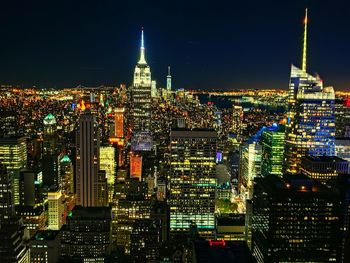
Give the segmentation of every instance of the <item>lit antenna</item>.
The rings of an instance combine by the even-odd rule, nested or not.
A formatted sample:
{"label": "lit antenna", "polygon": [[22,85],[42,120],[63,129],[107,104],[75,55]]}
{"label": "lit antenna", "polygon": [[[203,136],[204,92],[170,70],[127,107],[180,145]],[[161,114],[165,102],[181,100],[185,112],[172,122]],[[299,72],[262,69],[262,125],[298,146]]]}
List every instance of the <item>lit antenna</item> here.
{"label": "lit antenna", "polygon": [[302,71],[305,72],[306,72],[307,60],[307,33],[308,15],[308,10],[306,7],[305,11],[304,26],[304,31],[303,48],[302,65]]}

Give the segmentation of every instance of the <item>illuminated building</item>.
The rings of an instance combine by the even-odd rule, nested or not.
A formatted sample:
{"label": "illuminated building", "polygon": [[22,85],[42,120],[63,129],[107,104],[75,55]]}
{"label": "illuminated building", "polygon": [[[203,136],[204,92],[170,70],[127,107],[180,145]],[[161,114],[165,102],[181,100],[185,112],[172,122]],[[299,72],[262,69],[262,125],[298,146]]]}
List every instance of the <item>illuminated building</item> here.
{"label": "illuminated building", "polygon": [[349,98],[344,100],[343,99],[339,100],[340,99],[336,100],[335,107],[335,119],[336,133],[336,137],[345,137],[346,129],[350,127],[350,100]]}
{"label": "illuminated building", "polygon": [[30,236],[32,236],[39,230],[44,230],[46,222],[46,217],[43,205],[40,196],[39,186],[35,178],[35,174],[33,171],[26,169],[22,169],[20,172],[20,180],[19,184],[20,194],[20,205],[16,206],[16,212],[18,216],[22,217],[23,221],[23,225],[28,229]]}
{"label": "illuminated building", "polygon": [[73,195],[74,193],[74,184],[73,167],[72,162],[68,156],[64,155],[60,160],[59,165],[59,185],[63,195],[66,196]]}
{"label": "illuminated building", "polygon": [[131,257],[134,262],[149,262],[156,261],[158,256],[159,250],[159,245],[162,241],[161,225],[161,221],[156,219],[145,219],[143,220],[139,220],[134,223],[130,239],[131,243],[130,252]]}
{"label": "illuminated building", "polygon": [[29,250],[24,241],[24,233],[25,229],[21,218],[16,217],[14,207],[15,207],[14,200],[12,192],[13,190],[11,182],[11,178],[6,169],[6,166],[0,165],[0,233],[0,256],[1,262],[12,262],[29,263],[30,261]]}
{"label": "illuminated building", "polygon": [[8,111],[3,111],[1,112],[0,125],[0,136],[16,136],[18,132],[17,120],[18,120],[17,112],[12,110],[6,110]]}
{"label": "illuminated building", "polygon": [[48,229],[53,230],[60,230],[63,224],[64,206],[63,201],[63,197],[61,192],[60,190],[56,192],[48,192]]}
{"label": "illuminated building", "polygon": [[62,227],[61,232],[61,249],[60,253],[61,255],[60,262],[78,260],[84,260],[84,262],[106,262],[104,261],[109,254],[110,256],[112,243],[111,236],[111,208],[107,207],[87,207],[75,206],[71,213],[67,218],[67,224]]}
{"label": "illuminated building", "polygon": [[160,201],[164,201],[166,197],[166,182],[163,180],[158,180],[157,183],[157,191],[156,196],[157,194],[157,200]]}
{"label": "illuminated building", "polygon": [[114,192],[114,186],[116,174],[116,159],[115,161],[116,153],[116,148],[112,146],[101,146],[100,149],[100,169],[105,171],[106,173],[107,184],[109,195],[109,200],[113,200],[112,199]]}
{"label": "illuminated building", "polygon": [[237,139],[237,141],[240,141],[242,138],[243,114],[243,110],[242,106],[234,105],[233,104],[232,122],[232,131],[235,135]]}
{"label": "illuminated building", "polygon": [[5,166],[1,164],[0,165],[0,224],[4,219],[6,220],[8,219],[15,214],[15,208],[13,200],[13,187],[11,178]]}
{"label": "illuminated building", "polygon": [[349,173],[349,163],[345,160],[335,156],[303,156],[301,160],[301,172],[307,176],[322,183],[327,185],[332,181],[336,180],[339,175],[345,175]]}
{"label": "illuminated building", "polygon": [[115,113],[115,119],[114,123],[115,127],[115,137],[118,138],[123,138],[124,136],[124,113],[125,109],[123,108],[116,108]]}
{"label": "illuminated building", "polygon": [[283,156],[285,137],[285,131],[283,126],[280,126],[275,129],[271,129],[265,130],[262,134],[262,139],[261,141],[262,149],[261,176],[266,176],[270,174],[279,175],[277,176],[282,176],[283,160]]}
{"label": "illuminated building", "polygon": [[216,174],[215,170],[216,162],[217,135],[215,131],[211,130],[199,129],[191,130],[185,129],[171,130],[170,137],[171,144],[170,147],[170,173],[169,177],[170,181],[168,205],[170,210],[170,234],[174,239],[177,235],[186,234],[190,229],[191,225],[196,225],[200,234],[205,237],[211,237],[215,229],[215,219],[214,215],[215,209],[215,202]]}
{"label": "illuminated building", "polygon": [[47,217],[46,214],[47,213],[44,209],[44,205],[38,205],[34,206],[17,206],[16,208],[16,212],[18,216],[20,216],[23,220],[23,226],[29,231],[29,235],[30,237],[34,235],[37,231],[44,230],[46,226]]}
{"label": "illuminated building", "polygon": [[130,249],[131,241],[130,239],[133,228],[134,222],[138,220],[145,219],[149,219],[151,211],[150,212],[151,202],[148,200],[133,200],[129,198],[123,200],[119,200],[118,205],[117,216],[118,220],[117,233],[117,245],[123,248],[126,254],[130,254]]}
{"label": "illuminated building", "polygon": [[145,52],[143,31],[142,29],[141,41],[140,54],[140,58],[135,68],[133,84],[131,92],[132,110],[133,128],[133,132],[140,131],[150,131],[151,113],[151,73],[150,68],[145,59]]}
{"label": "illuminated building", "polygon": [[261,176],[261,168],[262,150],[261,146],[255,138],[251,138],[250,140],[241,145],[240,150],[239,174],[238,187],[240,192],[244,195],[246,199],[251,199],[253,190],[253,182],[254,178]]}
{"label": "illuminated building", "polygon": [[66,155],[62,156],[62,154],[59,159],[60,159],[59,164],[59,189],[61,190],[64,202],[64,206],[63,223],[65,223],[65,219],[70,211],[72,210],[75,205],[76,200],[75,196],[74,187],[74,182],[73,167],[72,162],[68,156]]}
{"label": "illuminated building", "polygon": [[337,157],[344,159],[350,162],[350,137],[347,137],[343,138],[336,138],[335,142],[336,154]]}
{"label": "illuminated building", "polygon": [[151,83],[151,96],[152,98],[157,97],[157,82],[154,80],[152,80]]}
{"label": "illuminated building", "polygon": [[59,252],[60,246],[59,231],[49,230],[44,231],[39,231],[29,240],[30,254],[31,262],[42,263],[59,263]]}
{"label": "illuminated building", "polygon": [[340,228],[339,215],[340,208],[338,196],[324,185],[303,175],[297,174],[286,176],[282,178],[272,175],[262,178],[256,178],[254,186],[253,211],[252,226],[252,246],[253,254],[258,262],[326,262],[337,261],[339,245]]}
{"label": "illuminated building", "polygon": [[0,163],[6,166],[8,172],[13,181],[14,205],[18,205],[20,201],[19,198],[19,172],[21,169],[26,167],[27,163],[27,146],[25,137],[5,137],[0,139]]}
{"label": "illuminated building", "polygon": [[100,169],[106,171],[106,175],[107,181],[109,185],[114,185],[116,171],[115,150],[117,149],[112,146],[100,146],[100,151],[99,155],[100,159]]}
{"label": "illuminated building", "polygon": [[152,137],[150,132],[136,132],[138,133],[134,133],[134,135],[132,138],[131,143],[131,147],[132,151],[151,151],[153,147],[153,142]]}
{"label": "illuminated building", "polygon": [[137,178],[140,182],[142,179],[142,156],[139,155],[134,153],[131,153],[130,160],[130,177],[133,178]]}
{"label": "illuminated building", "polygon": [[288,173],[298,173],[300,169],[301,156],[307,155],[320,156],[320,155],[331,156],[335,156],[335,124],[334,105],[335,95],[332,87],[323,87],[323,82],[318,76],[314,77],[306,72],[307,17],[306,12],[304,27],[304,38],[303,55],[302,70],[292,65],[291,72],[289,90],[289,103],[288,120],[286,126],[286,133],[285,158],[284,171]]}
{"label": "illuminated building", "polygon": [[96,118],[91,112],[85,110],[80,116],[76,139],[76,184],[77,204],[85,207],[90,206],[98,206],[97,187],[99,166],[99,159],[100,137],[98,130],[98,126]]}
{"label": "illuminated building", "polygon": [[43,155],[42,159],[43,175],[43,184],[48,187],[52,187],[57,190],[58,186],[58,158],[57,139],[58,141],[57,134],[57,124],[56,119],[54,115],[50,113],[44,118],[43,122],[44,126],[43,141]]}

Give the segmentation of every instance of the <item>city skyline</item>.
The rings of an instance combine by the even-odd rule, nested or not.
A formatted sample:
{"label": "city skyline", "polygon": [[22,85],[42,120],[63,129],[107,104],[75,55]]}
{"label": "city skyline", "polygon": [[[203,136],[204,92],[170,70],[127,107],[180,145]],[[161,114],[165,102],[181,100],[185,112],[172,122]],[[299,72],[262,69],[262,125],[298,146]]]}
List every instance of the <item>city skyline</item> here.
{"label": "city skyline", "polygon": [[[301,65],[303,12],[305,7],[309,7],[310,18],[308,56],[310,74],[318,72],[328,85],[333,85],[337,91],[348,89],[346,73],[350,67],[347,57],[346,41],[349,37],[347,26],[349,21],[345,11],[349,4],[341,2],[332,6],[314,1],[302,1],[290,4],[257,3],[253,1],[251,8],[246,4],[235,5],[227,3],[212,8],[209,4],[203,3],[199,5],[190,2],[185,6],[179,3],[170,6],[160,3],[156,5],[136,4],[88,4],[84,5],[63,3],[58,6],[48,4],[39,6],[31,4],[18,11],[18,20],[6,19],[10,12],[3,17],[2,30],[5,39],[13,39],[15,44],[6,41],[0,44],[0,54],[5,62],[0,69],[0,83],[5,84],[22,85],[26,87],[34,85],[47,88],[62,87],[73,87],[80,84],[87,86],[132,84],[131,70],[138,55],[139,35],[142,25],[145,29],[145,44],[149,65],[153,70],[153,75],[159,86],[166,87],[167,66],[172,67],[173,83],[174,88],[197,89],[227,89],[270,88],[287,89],[288,68],[290,64]],[[18,45],[19,35],[23,36],[26,40],[23,46]],[[13,12],[16,8],[7,3],[4,9]],[[181,10],[181,16],[175,15]]]}

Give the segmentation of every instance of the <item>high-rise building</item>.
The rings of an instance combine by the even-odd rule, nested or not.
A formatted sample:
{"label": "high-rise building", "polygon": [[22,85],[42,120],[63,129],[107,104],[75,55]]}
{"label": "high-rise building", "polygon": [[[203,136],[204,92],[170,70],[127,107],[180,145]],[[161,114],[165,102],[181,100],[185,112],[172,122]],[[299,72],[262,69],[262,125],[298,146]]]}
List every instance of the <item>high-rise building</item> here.
{"label": "high-rise building", "polygon": [[145,57],[144,36],[143,30],[142,29],[141,41],[140,54],[140,58],[135,68],[133,84],[131,91],[132,113],[132,117],[133,121],[132,128],[133,132],[150,131],[151,113],[151,73],[150,68],[146,61]]}
{"label": "high-rise building", "polygon": [[335,103],[335,116],[336,136],[337,138],[345,137],[346,131],[350,126],[350,99],[337,99]]}
{"label": "high-rise building", "polygon": [[157,97],[157,82],[154,80],[152,80],[151,83],[151,96],[152,98]]}
{"label": "high-rise building", "polygon": [[130,254],[130,249],[131,243],[130,238],[133,227],[135,222],[141,220],[150,219],[151,213],[151,201],[146,199],[145,200],[146,190],[146,184],[134,178],[126,179],[124,190],[125,196],[121,197],[118,201],[115,218],[117,219],[115,226],[115,230],[116,242],[117,246],[123,249],[126,254]]}
{"label": "high-rise building", "polygon": [[0,225],[0,258],[1,262],[8,263],[30,263],[30,251],[26,243],[24,237],[25,233],[25,228],[23,227],[22,220],[18,218],[12,218],[6,223]]}
{"label": "high-rise building", "polygon": [[332,87],[323,87],[323,81],[317,76],[315,77],[307,73],[306,68],[307,23],[307,13],[306,11],[304,26],[304,40],[303,53],[302,70],[292,65],[291,72],[289,90],[289,103],[288,120],[286,126],[286,133],[285,158],[284,171],[288,173],[299,173],[301,161],[301,156],[307,155],[320,156],[318,155],[335,156],[335,124],[334,105],[335,95]]}
{"label": "high-rise building", "polygon": [[109,189],[107,181],[106,172],[105,170],[99,170],[98,174],[97,191],[97,206],[104,207],[108,205],[109,199]]}
{"label": "high-rise building", "polygon": [[18,205],[20,201],[19,192],[19,173],[21,169],[26,167],[27,163],[27,145],[25,137],[5,137],[0,139],[0,163],[6,166],[9,175],[13,181],[14,205]]}
{"label": "high-rise building", "polygon": [[329,182],[337,179],[339,175],[345,175],[349,173],[349,163],[345,160],[335,156],[303,156],[301,160],[301,172],[309,177],[322,183],[328,185]]}
{"label": "high-rise building", "polygon": [[74,182],[73,167],[71,159],[66,155],[65,155],[60,158],[59,167],[59,188],[62,192],[62,194],[66,197],[74,194]]}
{"label": "high-rise building", "polygon": [[262,134],[262,138],[261,142],[262,146],[262,154],[261,171],[261,175],[264,176],[271,174],[282,176],[283,156],[285,137],[285,132],[284,127],[281,125],[273,129],[269,129],[265,130]]}
{"label": "high-rise building", "polygon": [[43,141],[42,169],[43,169],[43,184],[48,187],[52,187],[54,189],[58,189],[58,147],[57,124],[56,119],[54,115],[50,113],[44,118],[43,122],[44,126]]}
{"label": "high-rise building", "polygon": [[59,263],[59,258],[60,244],[59,231],[51,230],[47,230],[45,231],[39,231],[29,240],[30,254],[31,262],[42,263]]}
{"label": "high-rise building", "polygon": [[142,179],[142,157],[140,154],[132,153],[131,152],[130,161],[130,178],[137,178],[140,182]]}
{"label": "high-rise building", "polygon": [[0,233],[0,262],[18,263],[16,262],[25,263],[30,263],[29,250],[27,246],[24,241],[25,233],[25,227],[23,226],[23,222],[21,218],[16,217],[14,207],[15,207],[13,195],[12,193],[13,189],[11,182],[11,178],[8,173],[5,165],[0,165]]}
{"label": "high-rise building", "polygon": [[232,131],[236,137],[237,141],[240,141],[242,138],[243,113],[243,109],[242,106],[237,105],[233,105],[232,122]]}
{"label": "high-rise building", "polygon": [[261,169],[262,149],[261,145],[255,138],[251,138],[251,139],[241,145],[240,150],[239,174],[238,183],[238,187],[240,192],[244,195],[246,199],[251,199],[253,191],[253,182],[254,178],[261,176]]}
{"label": "high-rise building", "polygon": [[48,229],[53,230],[60,230],[63,224],[64,206],[62,192],[59,190],[55,192],[48,192]]}
{"label": "high-rise building", "polygon": [[11,178],[7,170],[5,165],[0,164],[0,224],[1,224],[3,220],[7,220],[12,216],[15,214],[14,204],[13,199],[14,198],[13,193],[13,187]]}
{"label": "high-rise building", "polygon": [[35,180],[35,176],[34,172],[27,169],[22,169],[20,172],[20,179],[19,183],[20,195],[20,205],[25,206],[35,206],[36,202],[36,193]]}
{"label": "high-rise building", "polygon": [[107,207],[87,207],[75,206],[71,213],[67,218],[67,224],[62,227],[61,234],[61,258],[60,262],[66,261],[71,262],[78,259],[78,262],[104,262],[105,258],[110,255],[112,246],[111,233],[111,208]]}
{"label": "high-rise building", "polygon": [[159,250],[160,246],[158,245],[162,242],[161,229],[161,221],[156,219],[145,219],[143,220],[139,220],[134,223],[130,239],[131,243],[130,252],[131,257],[134,262],[155,262],[158,258]]}
{"label": "high-rise building", "polygon": [[215,210],[216,164],[217,135],[215,131],[204,129],[196,129],[192,130],[186,129],[180,129],[176,130],[172,130],[170,134],[170,173],[169,177],[170,181],[169,188],[170,189],[168,203],[170,211],[170,235],[175,239],[178,234],[188,233],[192,225],[196,226],[200,234],[205,237],[211,237],[215,229],[215,218],[214,214]]}
{"label": "high-rise building", "polygon": [[115,119],[114,123],[115,127],[115,134],[114,134],[116,138],[123,138],[124,136],[124,115],[125,109],[123,108],[116,108],[115,113]]}
{"label": "high-rise building", "polygon": [[338,196],[332,191],[320,183],[300,174],[286,176],[283,178],[273,175],[262,178],[256,178],[254,185],[253,212],[252,225],[252,250],[257,262],[336,262],[339,252],[341,242],[340,235],[340,220],[339,216],[340,204]]}
{"label": "high-rise building", "polygon": [[97,187],[98,177],[98,172],[100,168],[99,159],[100,137],[98,129],[98,124],[95,115],[88,111],[84,111],[80,116],[76,139],[76,184],[77,204],[85,207],[90,206],[97,206],[98,202],[97,194],[98,195]]}

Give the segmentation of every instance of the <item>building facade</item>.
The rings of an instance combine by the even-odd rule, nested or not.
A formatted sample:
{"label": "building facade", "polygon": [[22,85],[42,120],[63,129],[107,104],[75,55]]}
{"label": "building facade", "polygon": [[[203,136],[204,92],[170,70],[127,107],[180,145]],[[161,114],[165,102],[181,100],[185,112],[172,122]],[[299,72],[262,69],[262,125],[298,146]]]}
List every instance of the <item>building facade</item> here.
{"label": "building facade", "polygon": [[170,211],[170,235],[174,238],[179,234],[187,233],[194,224],[202,236],[209,237],[213,235],[215,228],[215,218],[214,214],[215,210],[216,164],[217,135],[215,131],[211,130],[196,130],[180,129],[171,131],[170,136],[171,145],[170,146],[170,173],[169,196],[168,203]]}

